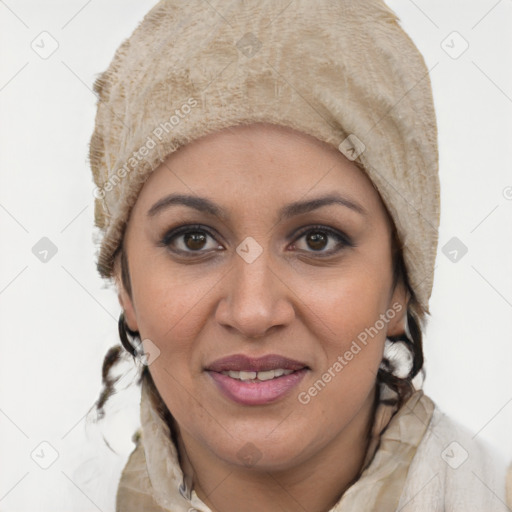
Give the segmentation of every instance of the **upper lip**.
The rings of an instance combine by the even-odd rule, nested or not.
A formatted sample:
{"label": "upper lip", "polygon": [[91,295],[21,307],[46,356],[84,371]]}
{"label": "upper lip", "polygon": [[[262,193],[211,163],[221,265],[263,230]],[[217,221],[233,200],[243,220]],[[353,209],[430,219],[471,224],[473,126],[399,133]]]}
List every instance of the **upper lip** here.
{"label": "upper lip", "polygon": [[307,364],[275,354],[271,354],[256,358],[249,357],[241,354],[234,355],[219,359],[208,365],[205,370],[217,372],[230,371],[260,371],[280,369],[286,369],[296,371],[307,367]]}

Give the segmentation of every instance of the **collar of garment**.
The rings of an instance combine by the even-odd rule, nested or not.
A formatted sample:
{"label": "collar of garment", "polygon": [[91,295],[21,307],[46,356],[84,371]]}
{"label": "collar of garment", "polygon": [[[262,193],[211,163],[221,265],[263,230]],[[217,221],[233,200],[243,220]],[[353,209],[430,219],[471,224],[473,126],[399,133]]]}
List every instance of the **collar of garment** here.
{"label": "collar of garment", "polygon": [[[198,497],[192,486],[193,479],[190,464],[180,465],[177,448],[171,437],[168,425],[161,417],[153,405],[147,383],[143,379],[142,384],[140,409],[141,427],[138,432],[137,444],[123,469],[117,491],[116,508],[117,512],[133,512],[143,510],[147,512],[211,512],[210,508]],[[399,410],[381,400],[377,406],[370,444],[361,476],[343,495],[330,512],[343,512],[359,510],[358,505],[364,497],[364,503],[373,502],[375,511],[384,512],[396,511],[410,464],[431,420],[435,405],[420,389],[413,393]]]}

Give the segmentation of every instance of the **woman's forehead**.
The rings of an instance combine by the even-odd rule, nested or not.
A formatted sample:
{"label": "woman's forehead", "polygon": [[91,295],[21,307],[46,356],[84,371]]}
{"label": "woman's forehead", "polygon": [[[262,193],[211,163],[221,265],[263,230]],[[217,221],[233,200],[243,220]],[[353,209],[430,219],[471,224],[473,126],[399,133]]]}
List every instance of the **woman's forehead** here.
{"label": "woman's forehead", "polygon": [[189,194],[193,192],[205,196],[223,198],[248,198],[261,195],[274,197],[279,203],[297,201],[301,198],[311,200],[327,195],[343,195],[348,201],[366,203],[371,209],[372,203],[379,200],[379,196],[365,172],[347,158],[335,148],[309,135],[281,126],[260,123],[252,125],[238,126],[215,132],[196,140],[173,153],[154,171],[139,196],[150,196],[151,200],[166,193]]}

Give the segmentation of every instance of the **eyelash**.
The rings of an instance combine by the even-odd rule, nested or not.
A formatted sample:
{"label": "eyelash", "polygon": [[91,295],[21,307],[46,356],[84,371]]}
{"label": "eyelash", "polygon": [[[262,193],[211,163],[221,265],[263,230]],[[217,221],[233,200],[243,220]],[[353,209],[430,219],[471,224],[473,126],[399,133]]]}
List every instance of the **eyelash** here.
{"label": "eyelash", "polygon": [[[355,245],[348,236],[342,233],[321,225],[313,225],[299,231],[293,243],[294,244],[305,235],[311,232],[321,232],[335,239],[338,244],[337,248],[331,250],[326,252],[318,251],[305,251],[322,257],[332,256],[347,247],[354,247]],[[206,228],[201,225],[185,225],[168,231],[163,237],[158,246],[169,248],[173,240],[179,237],[187,234],[200,232],[205,233],[212,238],[215,239],[214,235]],[[192,255],[196,254],[200,254],[205,251],[200,250],[196,251],[176,249],[171,249],[173,252]]]}

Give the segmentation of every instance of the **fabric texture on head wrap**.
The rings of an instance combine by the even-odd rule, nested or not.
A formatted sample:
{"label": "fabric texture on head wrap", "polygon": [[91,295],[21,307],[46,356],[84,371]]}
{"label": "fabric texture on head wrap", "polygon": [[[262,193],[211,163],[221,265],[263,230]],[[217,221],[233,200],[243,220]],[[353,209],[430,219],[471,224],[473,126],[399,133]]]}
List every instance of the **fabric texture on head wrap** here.
{"label": "fabric texture on head wrap", "polygon": [[427,313],[432,288],[440,215],[437,132],[429,72],[419,51],[399,24],[396,16],[381,0],[296,0],[290,4],[289,0],[182,1],[162,0],[149,12],[130,37],[118,49],[108,69],[100,75],[93,86],[98,96],[96,123],[90,146],[90,161],[95,184],[95,222],[102,232],[97,267],[103,278],[112,277],[114,257],[122,239],[129,214],[146,179],[174,150],[213,131],[241,124],[266,122],[290,127],[329,143],[365,169],[390,213],[400,239],[408,278],[417,302],[416,313],[420,319]]}

